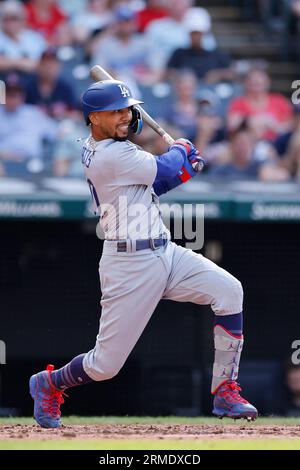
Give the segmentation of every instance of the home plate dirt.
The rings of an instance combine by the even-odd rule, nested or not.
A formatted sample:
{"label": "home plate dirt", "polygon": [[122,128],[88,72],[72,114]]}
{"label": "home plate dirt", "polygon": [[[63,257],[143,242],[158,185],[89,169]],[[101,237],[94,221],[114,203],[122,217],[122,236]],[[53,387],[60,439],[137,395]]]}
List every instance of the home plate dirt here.
{"label": "home plate dirt", "polygon": [[123,424],[105,425],[64,425],[60,428],[51,430],[43,429],[37,425],[6,425],[0,426],[0,440],[18,439],[31,440],[52,440],[79,439],[81,440],[108,439],[187,439],[191,440],[198,439],[215,439],[213,438],[237,439],[288,438],[300,438],[300,425],[277,426],[275,425],[263,426],[265,425],[255,426],[246,423],[239,425],[207,425],[159,424],[148,425],[144,424],[131,424],[127,425]]}

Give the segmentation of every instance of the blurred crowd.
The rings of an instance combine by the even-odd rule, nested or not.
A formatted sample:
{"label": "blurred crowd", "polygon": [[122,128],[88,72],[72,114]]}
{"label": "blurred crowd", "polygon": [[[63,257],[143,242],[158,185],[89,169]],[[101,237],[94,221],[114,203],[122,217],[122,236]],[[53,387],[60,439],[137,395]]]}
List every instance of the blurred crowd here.
{"label": "blurred crowd", "polygon": [[[290,98],[272,92],[272,85],[265,63],[245,61],[237,63],[224,51],[212,32],[212,20],[207,10],[194,4],[193,0],[30,0],[22,2],[17,0],[0,0],[0,78],[6,84],[5,103],[0,94],[0,177],[27,177],[33,175],[83,178],[80,158],[82,141],[90,133],[81,116],[80,96],[90,83],[89,70],[92,65],[100,64],[114,76],[127,82],[134,95],[145,101],[145,107],[175,137],[186,137],[195,143],[207,162],[204,177],[224,181],[238,180],[285,181],[300,181],[300,107],[292,105]],[[163,153],[166,148],[161,138],[157,137],[149,127],[145,126],[141,135],[131,137],[140,145],[154,154]],[[299,1],[290,1],[289,6],[295,15],[300,13]],[[262,9],[267,2],[257,1]]]}
{"label": "blurred crowd", "polygon": [[294,417],[300,417],[300,365],[292,364],[289,360],[286,365],[285,378],[284,382],[286,394],[284,401],[285,407],[282,411],[285,416]]}

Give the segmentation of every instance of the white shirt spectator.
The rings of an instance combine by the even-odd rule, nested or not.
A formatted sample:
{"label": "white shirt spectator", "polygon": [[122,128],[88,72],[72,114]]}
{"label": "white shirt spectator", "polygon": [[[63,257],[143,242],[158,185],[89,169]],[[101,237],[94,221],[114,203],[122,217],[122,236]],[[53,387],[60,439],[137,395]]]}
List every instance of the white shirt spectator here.
{"label": "white shirt spectator", "polygon": [[111,24],[114,16],[110,13],[104,13],[101,17],[94,14],[92,12],[84,11],[75,16],[72,21],[72,26],[76,28],[82,28],[86,30],[90,33],[98,29],[101,29]]}
{"label": "white shirt spectator", "polygon": [[0,54],[8,58],[15,59],[22,58],[26,57],[37,61],[40,57],[43,51],[47,48],[47,44],[43,37],[39,33],[29,30],[23,30],[19,36],[18,41],[15,41],[11,38],[0,31]]}
{"label": "white shirt spectator", "polygon": [[98,30],[102,30],[113,24],[114,19],[114,15],[112,11],[109,7],[109,3],[108,0],[88,0],[86,4],[85,9],[74,14],[71,21],[71,25],[73,29],[75,37],[78,41],[85,42],[93,32]]}
{"label": "white shirt spectator", "polygon": [[[172,18],[164,18],[153,21],[146,29],[145,33],[147,38],[153,45],[157,51],[156,62],[158,68],[165,68],[168,60],[176,48],[187,48],[190,43],[190,36],[183,19],[182,21],[178,21]],[[211,32],[204,35],[202,47],[206,50],[212,50],[216,48],[216,42]],[[207,14],[206,10],[196,7],[195,8],[191,8],[186,12],[186,16],[190,15],[190,11],[194,14],[197,10],[199,14],[203,10],[206,16]]]}
{"label": "white shirt spectator", "polygon": [[22,104],[13,112],[8,112],[4,106],[0,106],[0,152],[7,152],[15,154],[24,160],[34,158],[43,159],[43,139],[55,140],[57,132],[57,124],[36,107],[31,105]]}
{"label": "white shirt spectator", "polygon": [[57,2],[59,6],[67,15],[71,16],[78,13],[82,12],[86,6],[87,1],[85,0],[58,0],[58,2]]}
{"label": "white shirt spectator", "polygon": [[124,75],[131,76],[139,81],[139,77],[142,77],[147,70],[155,70],[157,66],[155,58],[157,53],[154,49],[152,45],[143,35],[136,34],[131,37],[129,41],[125,42],[114,36],[107,37],[99,44],[92,59],[92,64],[101,64],[102,67]]}
{"label": "white shirt spectator", "polygon": [[157,52],[153,44],[144,35],[137,32],[138,28],[136,14],[131,8],[123,5],[114,10],[114,25],[110,35],[102,39],[95,47],[92,59],[93,64],[99,63],[105,68],[113,72],[117,76],[121,75],[129,77],[139,83],[147,83],[155,81],[160,70],[156,63]]}

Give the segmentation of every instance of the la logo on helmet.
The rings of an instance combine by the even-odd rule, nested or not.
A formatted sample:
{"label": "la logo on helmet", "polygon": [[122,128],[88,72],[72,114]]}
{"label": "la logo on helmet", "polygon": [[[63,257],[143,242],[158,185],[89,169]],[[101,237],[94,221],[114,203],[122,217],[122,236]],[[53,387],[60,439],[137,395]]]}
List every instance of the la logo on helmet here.
{"label": "la logo on helmet", "polygon": [[131,96],[130,93],[129,89],[123,85],[118,85],[121,91],[122,96],[125,98],[125,97],[129,97]]}

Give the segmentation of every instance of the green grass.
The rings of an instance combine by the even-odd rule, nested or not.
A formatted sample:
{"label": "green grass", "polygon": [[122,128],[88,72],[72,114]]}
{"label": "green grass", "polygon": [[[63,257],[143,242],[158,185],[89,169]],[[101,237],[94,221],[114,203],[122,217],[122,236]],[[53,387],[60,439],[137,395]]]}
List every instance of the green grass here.
{"label": "green grass", "polygon": [[264,440],[243,440],[218,439],[214,440],[153,440],[118,440],[98,441],[94,440],[78,441],[26,441],[16,440],[4,441],[0,441],[0,450],[300,450],[300,440],[262,439]]}
{"label": "green grass", "polygon": [[[261,450],[300,450],[300,439],[296,438],[284,439],[271,438],[255,439],[243,438],[239,440],[226,438],[206,439],[201,439],[187,440],[180,439],[176,440],[155,439],[147,440],[135,439],[79,440],[75,439],[53,440],[42,440],[38,441],[22,439],[12,439],[0,441],[0,450],[47,450],[61,449],[70,450],[117,450],[181,450],[185,449],[192,450],[250,450],[254,449]],[[190,424],[211,425],[215,424],[225,427],[230,424],[238,427],[242,424],[246,426],[248,425],[245,421],[234,421],[227,419],[219,420],[215,418],[166,417],[82,417],[71,416],[62,419],[65,425],[93,425],[100,424],[104,425],[115,424]],[[261,418],[254,422],[250,423],[249,426],[274,426],[279,425],[283,426],[296,425],[300,426],[300,418],[288,418],[271,417],[267,418]],[[35,423],[32,418],[0,418],[0,440],[1,438],[1,426],[8,425],[30,425]]]}
{"label": "green grass", "polygon": [[[247,422],[243,421],[236,421],[229,419],[218,420],[217,418],[189,417],[116,417],[112,416],[108,417],[83,417],[71,416],[69,417],[63,417],[63,423],[66,425],[80,424],[85,425],[89,424],[94,425],[101,424],[105,425],[112,424],[203,424],[201,425],[210,424],[216,424],[225,426],[227,424],[235,424],[238,426]],[[251,425],[259,426],[262,425],[300,425],[300,418],[263,417],[254,422],[251,422]],[[0,418],[0,425],[14,425],[18,424],[27,425],[35,424],[35,421],[31,418],[23,418],[16,417],[12,418]]]}

